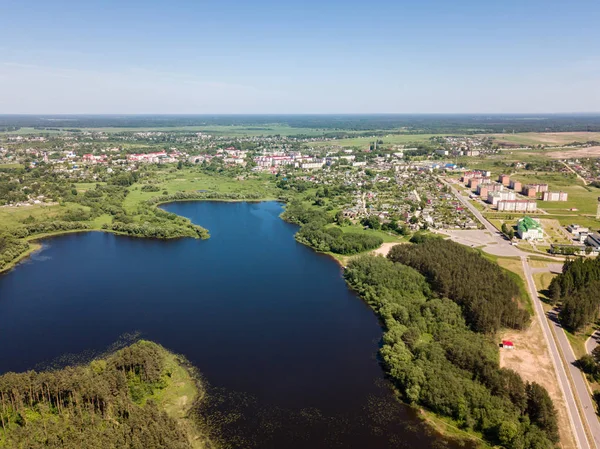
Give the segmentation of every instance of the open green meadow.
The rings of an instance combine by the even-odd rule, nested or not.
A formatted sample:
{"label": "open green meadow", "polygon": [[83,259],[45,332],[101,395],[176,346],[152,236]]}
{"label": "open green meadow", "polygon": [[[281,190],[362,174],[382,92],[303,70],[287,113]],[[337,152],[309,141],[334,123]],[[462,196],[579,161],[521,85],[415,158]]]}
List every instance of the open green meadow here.
{"label": "open green meadow", "polygon": [[2,228],[14,228],[21,225],[28,217],[32,216],[38,221],[52,221],[58,219],[59,216],[67,210],[67,207],[58,205],[48,206],[33,205],[31,206],[9,207],[4,206],[0,208],[0,223]]}
{"label": "open green meadow", "polygon": [[350,226],[344,226],[338,227],[345,233],[362,233],[382,238],[384,243],[397,243],[406,242],[407,240],[397,235],[380,230],[370,229],[364,229],[364,227],[360,225],[354,225]]}
{"label": "open green meadow", "polygon": [[378,136],[360,137],[340,139],[315,142],[312,142],[311,145],[317,147],[329,146],[336,145],[334,146],[349,147],[368,148],[370,143],[377,141],[383,141],[383,144],[378,144],[383,148],[384,148],[390,145],[403,145],[412,144],[416,145],[420,143],[428,142],[431,137],[439,137],[444,135],[438,134],[391,134],[383,136]]}
{"label": "open green meadow", "polygon": [[264,174],[254,175],[249,179],[243,177],[239,179],[222,176],[217,174],[212,175],[192,169],[158,171],[152,178],[151,185],[159,187],[159,192],[142,192],[142,187],[151,183],[143,181],[135,184],[129,188],[130,193],[126,197],[123,205],[126,210],[134,210],[138,204],[151,198],[159,196],[165,191],[169,194],[174,194],[178,192],[192,192],[205,190],[213,192],[228,193],[259,193],[262,199],[269,200],[277,199],[277,192],[270,179],[273,176]]}

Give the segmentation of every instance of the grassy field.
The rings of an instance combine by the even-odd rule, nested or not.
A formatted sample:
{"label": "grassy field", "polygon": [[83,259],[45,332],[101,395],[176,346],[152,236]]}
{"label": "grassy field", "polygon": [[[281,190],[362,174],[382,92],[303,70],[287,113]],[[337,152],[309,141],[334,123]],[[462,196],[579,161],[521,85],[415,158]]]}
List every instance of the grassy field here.
{"label": "grassy field", "polygon": [[507,133],[486,135],[482,135],[483,137],[490,136],[494,137],[497,142],[522,145],[526,146],[531,145],[549,145],[556,146],[569,144],[573,142],[577,142],[600,141],[600,132],[571,132],[549,133],[537,133],[531,132],[529,133],[519,133],[511,134]]}
{"label": "grassy field", "polygon": [[359,137],[317,142],[311,142],[311,146],[319,147],[335,145],[345,147],[355,147],[363,149],[367,149],[371,143],[377,140],[382,140],[384,144],[379,144],[380,147],[385,148],[391,145],[398,145],[417,144],[429,141],[430,137],[441,136],[436,134],[390,134],[385,136],[369,137]]}
{"label": "grassy field", "polygon": [[264,200],[276,200],[278,192],[269,179],[271,175],[259,175],[255,178],[249,179],[235,179],[222,176],[205,174],[193,169],[166,171],[157,174],[152,184],[159,187],[159,192],[145,192],[141,191],[143,184],[139,183],[131,186],[129,195],[125,198],[124,207],[128,210],[133,210],[141,202],[160,195],[164,191],[173,194],[177,192],[191,192],[202,190],[230,193],[259,193]]}
{"label": "grassy field", "polygon": [[1,227],[12,228],[21,225],[23,221],[30,216],[32,216],[39,221],[49,221],[56,220],[58,216],[65,212],[69,206],[61,206],[57,205],[53,206],[47,206],[31,205],[33,206],[9,207],[0,207],[0,223]]}

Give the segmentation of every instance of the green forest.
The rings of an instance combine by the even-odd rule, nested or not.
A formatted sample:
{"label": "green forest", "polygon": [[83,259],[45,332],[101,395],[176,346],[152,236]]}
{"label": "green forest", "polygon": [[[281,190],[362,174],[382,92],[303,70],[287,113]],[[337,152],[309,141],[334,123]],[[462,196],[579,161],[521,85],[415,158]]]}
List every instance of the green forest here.
{"label": "green forest", "polygon": [[122,448],[141,449],[166,448],[181,449],[210,447],[207,438],[200,434],[191,420],[182,421],[166,411],[165,401],[176,383],[180,383],[182,379],[175,380],[176,375],[183,370],[185,379],[197,393],[200,386],[184,365],[185,362],[158,345],[147,341],[140,341],[105,358],[94,360],[90,364],[45,372],[6,373],[0,377],[0,448],[54,448],[58,449],[77,448]]}
{"label": "green forest", "polygon": [[383,243],[383,239],[377,236],[355,233],[344,233],[339,227],[327,227],[333,220],[327,213],[319,209],[304,206],[300,201],[292,201],[286,208],[285,212],[281,215],[283,219],[301,226],[300,230],[296,233],[296,239],[300,242],[309,246],[318,251],[346,255],[352,255],[379,247]]}
{"label": "green forest", "polygon": [[[425,276],[415,269],[394,261],[405,254],[395,249],[388,259],[378,256],[361,256],[351,261],[345,272],[346,281],[374,310],[380,318],[384,327],[383,347],[380,352],[384,368],[405,401],[425,407],[435,413],[452,418],[460,428],[478,433],[491,444],[517,449],[550,448],[559,440],[556,411],[546,389],[535,383],[525,383],[516,372],[499,367],[497,346],[488,332],[496,328],[496,320],[480,320],[492,306],[484,301],[470,301],[466,298],[449,299],[445,292],[456,294],[455,283],[464,282],[461,271],[453,271],[450,264],[443,263],[447,255],[440,254],[440,266],[448,266],[448,272],[444,273],[422,260],[422,266]],[[485,298],[490,289],[483,283],[469,283],[475,297]],[[484,279],[487,275],[499,277],[495,270],[479,262],[478,271]],[[420,253],[424,260],[432,241],[413,246],[420,250],[412,256],[415,260]],[[519,325],[526,325],[526,320],[524,315]],[[501,301],[493,306],[507,307]]]}
{"label": "green forest", "polygon": [[530,314],[519,306],[520,292],[519,287],[513,279],[496,264],[484,258],[480,253],[454,242],[437,238],[424,238],[416,245],[398,245],[392,248],[388,256],[391,260],[414,268],[425,276],[435,292],[454,301],[462,308],[467,324],[475,331],[485,333],[493,333],[504,327],[519,329],[527,328],[530,321]]}
{"label": "green forest", "polygon": [[579,258],[572,260],[567,260],[563,266],[563,271],[550,282],[549,290],[550,299],[555,303],[561,302],[562,306],[559,317],[563,326],[573,331],[580,331],[597,320],[599,315],[600,299],[598,292],[600,288],[600,258],[586,259]]}

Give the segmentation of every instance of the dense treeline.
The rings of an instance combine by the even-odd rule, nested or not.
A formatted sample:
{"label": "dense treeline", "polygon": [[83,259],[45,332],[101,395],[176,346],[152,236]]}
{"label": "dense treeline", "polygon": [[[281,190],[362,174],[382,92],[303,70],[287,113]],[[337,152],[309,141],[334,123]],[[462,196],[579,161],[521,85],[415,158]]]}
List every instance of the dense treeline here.
{"label": "dense treeline", "polygon": [[392,248],[388,256],[392,261],[401,263],[414,268],[425,276],[435,291],[441,296],[450,298],[462,307],[467,322],[472,329],[478,332],[490,333],[498,331],[502,326],[519,329],[527,327],[530,321],[529,313],[519,307],[518,299],[521,295],[518,284],[497,265],[487,260],[477,252],[452,241],[435,238],[427,238],[414,245],[398,245]]}
{"label": "dense treeline", "polygon": [[138,237],[165,239],[188,237],[206,239],[209,237],[208,231],[200,226],[190,224],[186,226],[163,224],[157,225],[147,222],[142,223],[138,222],[132,223],[114,222],[111,224],[104,224],[102,228],[131,236]]}
{"label": "dense treeline", "polygon": [[283,220],[302,226],[295,236],[297,240],[319,251],[328,252],[332,252],[337,254],[350,255],[377,248],[384,242],[381,237],[366,234],[352,233],[344,233],[340,228],[334,227],[327,227],[327,225],[333,221],[330,216],[322,210],[304,206],[300,201],[294,201],[287,205],[286,209],[282,215]]}
{"label": "dense treeline", "polygon": [[97,360],[86,366],[68,367],[59,371],[37,373],[33,371],[19,374],[9,373],[0,376],[0,448],[117,448],[145,449],[162,448],[186,449],[190,447],[188,431],[151,400],[154,393],[159,393],[169,386],[172,369],[166,361],[167,352],[156,344],[142,341],[120,351],[105,359]]}
{"label": "dense treeline", "polygon": [[462,429],[480,431],[488,442],[512,449],[535,449],[550,448],[559,440],[556,412],[546,390],[535,383],[526,383],[512,370],[499,368],[497,347],[486,334],[478,333],[468,327],[464,317],[466,308],[445,297],[436,297],[424,276],[412,268],[381,257],[362,256],[351,261],[345,272],[346,281],[368,302],[382,320],[385,331],[381,356],[384,367],[406,401],[424,406],[434,412],[454,419]]}
{"label": "dense treeline", "polygon": [[598,310],[600,306],[600,296],[598,292],[600,288],[600,259],[580,259],[567,260],[563,267],[563,272],[553,279],[549,287],[549,296],[553,302],[563,301],[560,316],[561,323],[566,327],[575,331],[580,330],[598,319]]}
{"label": "dense treeline", "polygon": [[34,235],[64,231],[87,230],[91,229],[91,226],[87,223],[73,221],[75,222],[65,221],[52,221],[48,222],[38,222],[25,225],[14,230],[12,234],[16,237],[21,238]]}
{"label": "dense treeline", "polygon": [[29,249],[29,245],[26,241],[18,239],[12,235],[5,233],[0,233],[0,271],[4,268],[11,262],[19,257],[23,253]]}
{"label": "dense treeline", "polygon": [[377,248],[384,242],[381,237],[364,234],[354,233],[345,233],[339,228],[325,228],[315,224],[310,223],[301,227],[296,236],[297,240],[320,251],[346,255],[350,255]]}
{"label": "dense treeline", "polygon": [[309,223],[316,225],[324,226],[333,221],[323,210],[304,206],[300,201],[296,200],[289,203],[286,207],[284,212],[282,213],[281,218],[289,222],[302,226]]}
{"label": "dense treeline", "polygon": [[164,195],[147,200],[147,204],[152,205],[168,202],[175,201],[194,200],[213,199],[236,200],[242,200],[246,199],[251,200],[257,200],[262,198],[260,194],[246,193],[238,193],[230,192],[232,193],[220,192],[176,192],[178,193]]}
{"label": "dense treeline", "polygon": [[600,345],[592,351],[592,354],[586,354],[581,357],[577,362],[577,366],[591,378],[591,380],[596,382],[600,381]]}

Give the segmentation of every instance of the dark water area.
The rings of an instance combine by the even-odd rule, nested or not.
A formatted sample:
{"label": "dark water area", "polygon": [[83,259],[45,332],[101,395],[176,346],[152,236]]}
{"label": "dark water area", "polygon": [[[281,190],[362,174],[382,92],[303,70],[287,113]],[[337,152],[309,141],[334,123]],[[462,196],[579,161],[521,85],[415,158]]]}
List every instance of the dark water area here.
{"label": "dark water area", "polygon": [[164,209],[190,218],[210,230],[211,239],[203,241],[188,239],[161,241],[129,238],[97,232],[72,234],[46,240],[42,251],[0,278],[0,372],[22,371],[46,365],[66,354],[83,354],[104,351],[126,334],[136,333],[187,357],[201,372],[210,389],[200,412],[228,447],[253,448],[438,448],[454,446],[434,434],[414,416],[412,411],[395,400],[376,358],[382,329],[372,311],[346,287],[338,263],[296,242],[293,237],[297,228],[278,219],[282,207],[276,202],[252,203],[186,202],[166,205]]}

